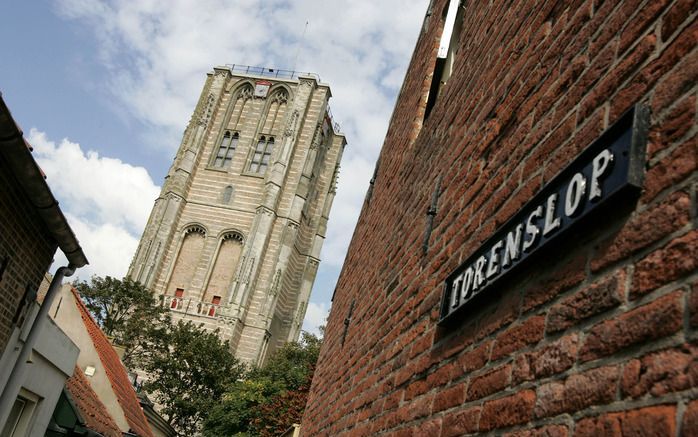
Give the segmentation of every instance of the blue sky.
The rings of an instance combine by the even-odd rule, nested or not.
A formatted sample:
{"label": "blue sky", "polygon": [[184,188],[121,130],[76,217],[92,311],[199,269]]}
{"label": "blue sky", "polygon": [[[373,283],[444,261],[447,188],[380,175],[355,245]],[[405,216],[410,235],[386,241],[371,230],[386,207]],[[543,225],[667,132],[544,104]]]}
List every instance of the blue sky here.
{"label": "blue sky", "polygon": [[320,267],[303,328],[314,331],[325,319],[336,280],[358,215],[402,80],[429,0],[358,0],[352,1],[322,0],[111,0],[8,0],[0,5],[0,91],[31,144],[51,186],[92,264],[79,272],[81,279],[96,274],[123,277],[167,170],[173,158],[208,71],[215,65],[236,64],[292,69],[317,73],[332,87],[333,96],[330,105],[348,140]]}

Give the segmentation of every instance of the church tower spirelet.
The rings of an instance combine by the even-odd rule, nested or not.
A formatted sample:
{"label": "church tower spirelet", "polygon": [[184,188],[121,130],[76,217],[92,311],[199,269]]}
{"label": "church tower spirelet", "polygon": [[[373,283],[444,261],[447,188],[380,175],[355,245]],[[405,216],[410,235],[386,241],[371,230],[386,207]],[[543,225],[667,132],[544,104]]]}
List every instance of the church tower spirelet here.
{"label": "church tower spirelet", "polygon": [[263,68],[233,66],[215,68],[208,76],[175,158],[156,201],[127,275],[151,289],[176,319],[190,320],[212,330],[218,328],[223,339],[228,340],[235,355],[244,362],[262,364],[267,355],[285,343],[298,338],[319,263],[330,211],[333,202],[341,157],[347,141],[332,118],[329,108],[330,88],[315,75]]}

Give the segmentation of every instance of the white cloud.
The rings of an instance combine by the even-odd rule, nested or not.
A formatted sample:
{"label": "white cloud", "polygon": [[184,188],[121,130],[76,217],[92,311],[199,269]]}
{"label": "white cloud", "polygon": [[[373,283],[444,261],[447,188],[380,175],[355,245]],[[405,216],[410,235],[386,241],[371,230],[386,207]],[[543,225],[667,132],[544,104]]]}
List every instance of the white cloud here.
{"label": "white cloud", "polygon": [[[86,280],[94,275],[103,276],[123,277],[127,272],[129,264],[138,244],[138,238],[122,228],[109,223],[96,224],[85,221],[67,212],[66,217],[91,264],[77,270],[76,277]],[[52,270],[67,264],[65,256],[59,251],[53,265]]]}
{"label": "white cloud", "polygon": [[[32,128],[27,138],[34,148],[35,158],[47,176],[47,180],[91,264],[77,272],[82,279],[93,275],[122,277],[126,272],[151,208],[159,190],[144,168],[132,166],[117,159],[102,157],[91,149],[84,153],[79,144],[63,139],[58,145],[49,139],[46,134]],[[64,265],[64,257],[58,257],[54,266]]]}
{"label": "white cloud", "polygon": [[319,336],[320,332],[319,327],[326,325],[326,321],[330,309],[328,303],[316,303],[311,301],[308,306],[302,328],[303,330]]}
{"label": "white cloud", "polygon": [[63,139],[58,145],[53,141],[49,140],[46,134],[35,129],[31,129],[27,139],[35,148],[34,155],[48,177],[51,188],[59,195],[59,199],[69,205],[69,211],[77,217],[88,218],[94,224],[108,223],[125,228],[139,235],[146,223],[150,209],[159,193],[159,187],[154,184],[145,168],[133,166],[118,159],[103,157],[93,150],[83,151],[79,144]]}

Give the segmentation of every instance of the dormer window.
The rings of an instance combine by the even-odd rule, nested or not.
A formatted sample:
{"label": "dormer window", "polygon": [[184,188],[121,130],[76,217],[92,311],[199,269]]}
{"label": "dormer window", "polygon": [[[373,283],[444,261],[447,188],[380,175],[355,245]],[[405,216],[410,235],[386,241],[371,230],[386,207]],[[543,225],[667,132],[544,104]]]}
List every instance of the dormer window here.
{"label": "dormer window", "polygon": [[224,168],[229,166],[233,156],[239,140],[239,133],[237,132],[225,131],[223,136],[214,161],[214,167]]}

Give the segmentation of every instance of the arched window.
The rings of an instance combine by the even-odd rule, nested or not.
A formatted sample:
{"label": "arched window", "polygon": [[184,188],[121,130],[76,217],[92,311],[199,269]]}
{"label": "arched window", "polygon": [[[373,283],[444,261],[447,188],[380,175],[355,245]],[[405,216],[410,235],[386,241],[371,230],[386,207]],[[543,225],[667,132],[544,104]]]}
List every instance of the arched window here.
{"label": "arched window", "polygon": [[235,99],[230,121],[225,125],[235,131],[239,131],[243,128],[240,125],[241,119],[247,105],[253,98],[253,90],[251,84],[245,84],[239,91]]}
{"label": "arched window", "polygon": [[238,232],[228,232],[222,236],[208,283],[204,295],[204,301],[216,304],[220,303],[221,296],[226,297],[238,266],[238,264],[242,250],[243,238]]}
{"label": "arched window", "polygon": [[233,187],[229,185],[229,186],[225,187],[222,194],[222,203],[227,205],[231,202],[234,192],[234,191]]}
{"label": "arched window", "polygon": [[167,294],[182,298],[189,291],[205,242],[205,230],[198,225],[194,225],[185,230],[183,238],[172,272],[167,289]]}
{"label": "arched window", "polygon": [[270,157],[273,150],[274,142],[274,136],[264,136],[263,134],[260,138],[255,149],[250,166],[250,171],[256,173],[265,173],[269,164]]}
{"label": "arched window", "polygon": [[269,107],[262,127],[262,132],[273,134],[277,134],[283,123],[286,112],[287,104],[289,96],[286,90],[282,88],[274,92],[270,99]]}
{"label": "arched window", "polygon": [[225,131],[218,149],[213,165],[221,168],[229,166],[233,156],[239,140],[239,133],[237,132]]}

